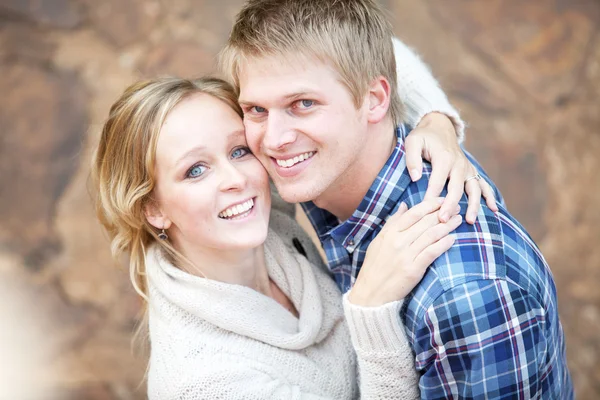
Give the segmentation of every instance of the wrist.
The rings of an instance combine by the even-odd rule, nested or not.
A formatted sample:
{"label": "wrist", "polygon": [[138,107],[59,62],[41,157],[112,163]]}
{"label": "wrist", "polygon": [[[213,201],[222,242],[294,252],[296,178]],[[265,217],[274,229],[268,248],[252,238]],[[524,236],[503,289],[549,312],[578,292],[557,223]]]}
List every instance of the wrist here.
{"label": "wrist", "polygon": [[396,300],[393,296],[384,296],[383,290],[380,290],[376,293],[370,293],[360,290],[360,284],[358,288],[356,284],[350,291],[347,296],[348,302],[355,306],[366,307],[378,307],[380,306]]}
{"label": "wrist", "polygon": [[450,117],[445,114],[438,112],[434,111],[424,115],[420,122],[417,125],[417,127],[422,128],[426,128],[447,133],[455,137],[457,136],[456,128],[453,122]]}
{"label": "wrist", "polygon": [[348,301],[353,305],[362,306],[367,306],[365,305],[367,298],[354,288],[352,288],[349,292],[347,296]]}
{"label": "wrist", "polygon": [[348,294],[347,298],[349,302],[353,305],[365,307],[371,307],[375,306],[373,303],[373,297],[371,294],[363,292],[360,288],[360,283],[358,280]]}

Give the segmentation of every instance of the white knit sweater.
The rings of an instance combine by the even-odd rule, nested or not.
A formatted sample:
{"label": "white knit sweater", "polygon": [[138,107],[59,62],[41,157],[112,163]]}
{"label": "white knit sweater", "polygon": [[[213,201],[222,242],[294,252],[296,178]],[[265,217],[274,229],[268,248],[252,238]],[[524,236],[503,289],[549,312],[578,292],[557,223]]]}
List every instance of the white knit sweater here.
{"label": "white knit sweater", "polygon": [[[342,297],[333,280],[328,276],[315,248],[291,217],[278,210],[272,210],[271,227],[265,246],[267,268],[270,277],[290,299],[298,311],[299,318],[295,317],[276,301],[249,288],[200,278],[183,272],[168,262],[156,246],[149,249],[147,261],[150,301],[149,313],[151,352],[148,380],[148,395],[151,400],[242,399],[407,399],[419,398],[414,362],[398,316],[401,301],[375,308],[355,307]],[[311,263],[293,247],[293,238],[300,239]],[[358,355],[359,383],[355,350]]]}

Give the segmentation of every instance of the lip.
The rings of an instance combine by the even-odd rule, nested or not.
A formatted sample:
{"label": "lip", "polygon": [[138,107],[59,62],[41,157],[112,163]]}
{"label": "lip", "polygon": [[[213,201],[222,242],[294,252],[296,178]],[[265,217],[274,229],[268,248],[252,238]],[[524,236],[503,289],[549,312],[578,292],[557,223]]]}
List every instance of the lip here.
{"label": "lip", "polygon": [[[287,178],[295,176],[299,174],[307,168],[310,164],[317,154],[315,150],[312,157],[296,164],[291,167],[282,167],[277,164],[277,159],[270,157],[272,163],[277,174],[282,177]],[[286,155],[286,160],[287,160],[308,152],[303,152],[301,153]]]}
{"label": "lip", "polygon": [[231,204],[222,209],[219,213],[219,214],[230,208],[234,206],[241,205],[245,203],[250,200],[257,198],[255,197],[250,197],[241,201],[234,203]]}
{"label": "lip", "polygon": [[253,206],[250,211],[250,213],[245,216],[241,218],[232,219],[218,218],[221,220],[228,222],[234,222],[243,221],[254,215],[257,207],[257,197],[251,197],[242,201],[234,203],[224,208],[219,214],[224,211],[230,208],[231,207],[243,204],[249,200],[253,200]]}

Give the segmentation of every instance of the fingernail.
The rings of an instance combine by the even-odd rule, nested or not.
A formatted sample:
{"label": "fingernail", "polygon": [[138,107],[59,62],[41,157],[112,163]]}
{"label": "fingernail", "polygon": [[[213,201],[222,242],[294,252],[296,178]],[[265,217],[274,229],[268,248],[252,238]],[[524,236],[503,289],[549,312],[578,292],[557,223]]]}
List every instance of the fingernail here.
{"label": "fingernail", "polygon": [[449,217],[448,215],[449,214],[445,212],[440,215],[440,220],[443,222],[447,222]]}
{"label": "fingernail", "polygon": [[419,179],[420,178],[420,174],[418,169],[411,169],[409,172],[410,175],[413,182]]}
{"label": "fingernail", "polygon": [[459,214],[461,210],[461,207],[459,206],[457,206],[455,210],[455,214]]}
{"label": "fingernail", "polygon": [[453,218],[454,221],[457,222],[462,220],[462,216],[460,215],[455,215]]}
{"label": "fingernail", "polygon": [[399,210],[404,210],[405,212],[408,208],[407,204],[405,202],[401,202],[400,207],[399,205]]}
{"label": "fingernail", "polygon": [[443,203],[445,199],[446,198],[437,198],[436,200],[438,204],[443,204]]}

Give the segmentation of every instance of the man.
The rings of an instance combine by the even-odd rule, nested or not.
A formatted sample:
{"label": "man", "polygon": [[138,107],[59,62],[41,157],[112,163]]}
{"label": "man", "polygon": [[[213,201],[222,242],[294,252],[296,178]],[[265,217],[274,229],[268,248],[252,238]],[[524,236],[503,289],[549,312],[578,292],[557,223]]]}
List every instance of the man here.
{"label": "man", "polygon": [[[238,84],[249,146],[269,172],[281,196],[288,202],[301,202],[325,249],[330,269],[342,291],[349,291],[359,274],[368,245],[374,240],[387,219],[404,202],[410,207],[424,200],[428,183],[434,184],[430,165],[426,163],[422,179],[412,182],[404,149],[409,128],[401,124],[404,110],[397,94],[396,69],[389,25],[374,0],[252,0],[241,10],[221,60],[234,83]],[[463,224],[456,230],[456,244],[433,264],[417,288],[407,297],[399,314],[415,354],[415,364],[419,374],[422,398],[508,398],[573,399],[573,389],[565,359],[564,336],[558,316],[556,290],[548,265],[523,227],[502,206],[496,214],[483,203],[474,224]],[[480,174],[467,178],[466,187],[481,184],[485,193],[487,186]],[[463,214],[468,202],[465,196],[459,202]],[[368,293],[350,293],[351,298],[368,297]],[[448,208],[439,218],[447,219]],[[472,195],[468,201],[480,201]]]}

